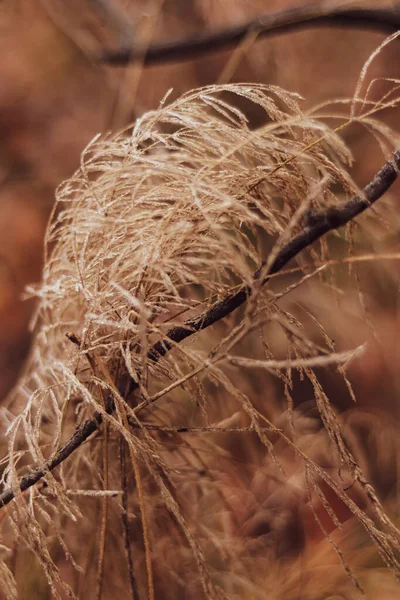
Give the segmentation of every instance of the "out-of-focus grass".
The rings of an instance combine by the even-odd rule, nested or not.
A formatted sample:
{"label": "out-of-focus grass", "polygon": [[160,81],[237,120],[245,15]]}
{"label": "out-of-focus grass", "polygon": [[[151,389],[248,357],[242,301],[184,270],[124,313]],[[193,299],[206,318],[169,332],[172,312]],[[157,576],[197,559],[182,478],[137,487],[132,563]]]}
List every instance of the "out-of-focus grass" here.
{"label": "out-of-focus grass", "polygon": [[[125,125],[126,120],[156,106],[171,86],[176,96],[192,87],[217,82],[232,51],[226,51],[182,64],[153,66],[142,71],[137,67],[113,70],[94,63],[83,48],[96,47],[96,43],[117,44],[122,32],[98,13],[94,2],[63,2],[31,3],[22,0],[1,3],[0,18],[3,51],[0,60],[0,335],[0,395],[4,397],[22,367],[29,343],[28,322],[34,304],[20,300],[25,285],[40,279],[44,228],[52,206],[54,188],[77,167],[81,150],[96,132]],[[357,594],[329,544],[316,523],[309,504],[303,469],[290,450],[275,441],[284,475],[252,434],[202,434],[162,435],[169,462],[178,471],[174,476],[186,516],[199,542],[204,542],[206,558],[231,598],[322,599],[354,598]],[[358,402],[353,404],[339,375],[321,375],[325,390],[338,411],[349,442],[392,517],[398,519],[398,413],[400,384],[398,340],[399,322],[399,274],[397,261],[370,262],[357,266],[367,316],[354,282],[344,267],[334,268],[335,281],[310,280],[284,301],[313,330],[305,309],[318,318],[338,347],[353,347],[368,340],[367,351],[348,371]],[[233,74],[233,81],[260,81],[279,85],[304,95],[308,104],[352,94],[362,64],[383,38],[379,34],[334,30],[303,32],[254,43]],[[157,598],[200,598],[202,594],[191,556],[180,533],[154,495],[149,503]],[[296,5],[300,2],[228,0],[187,2],[172,0],[163,4],[152,34],[155,39],[179,37],[204,28],[221,27],[266,10]],[[365,537],[341,503],[329,497],[345,526],[338,532],[320,503],[313,508],[356,572],[370,600],[390,600],[398,597],[398,586],[377,559]],[[96,569],[96,524],[100,517],[100,500],[87,497],[79,502],[86,514],[93,514],[93,522],[65,523],[65,534],[76,561],[87,570],[84,576],[75,573],[60,553],[56,561],[66,579],[77,588],[79,598],[93,598]],[[398,190],[394,189],[379,205],[356,241],[359,252],[399,252]],[[311,385],[296,379],[293,392],[300,447],[330,468],[331,452],[312,402]],[[126,594],[127,579],[117,499],[111,501],[104,598]],[[284,386],[273,376],[244,373],[237,385],[275,422],[285,422]],[[362,185],[383,161],[379,149],[364,129],[353,127],[345,135],[356,156],[355,177]],[[24,549],[15,550],[12,562],[22,598],[45,598],[47,593],[39,567]],[[135,569],[144,598],[146,579],[137,503],[131,507],[130,524],[135,546]],[[375,62],[371,76],[399,76],[399,45],[394,43]],[[139,34],[145,26],[148,2],[119,3],[130,27]],[[223,405],[228,415],[236,410],[224,390],[212,389],[216,407],[209,412],[210,422],[221,418],[219,407]],[[269,333],[276,352],[284,349],[284,342],[273,327]],[[175,418],[187,422],[192,407],[177,405]],[[393,125],[398,119],[398,110],[387,117]],[[337,280],[341,291],[335,294],[330,286]],[[4,413],[0,431],[4,433],[8,416]],[[255,336],[247,344],[260,345]],[[89,488],[91,475],[86,472],[86,481]],[[151,481],[146,482],[151,497]]]}

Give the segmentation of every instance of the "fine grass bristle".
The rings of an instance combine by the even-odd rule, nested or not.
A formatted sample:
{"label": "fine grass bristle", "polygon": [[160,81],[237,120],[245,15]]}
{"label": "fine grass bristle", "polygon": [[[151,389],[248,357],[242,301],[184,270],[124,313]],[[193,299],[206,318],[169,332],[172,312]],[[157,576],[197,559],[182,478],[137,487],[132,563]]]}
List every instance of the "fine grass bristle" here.
{"label": "fine grass bristle", "polygon": [[[353,156],[340,137],[316,112],[303,114],[299,97],[275,86],[234,84],[197,89],[142,116],[133,126],[116,135],[95,138],[83,153],[80,169],[57,189],[55,208],[46,234],[46,258],[41,285],[28,291],[39,300],[34,322],[35,339],[27,369],[14,394],[15,419],[9,429],[9,456],[2,480],[17,493],[20,477],[30,468],[52,458],[84,420],[98,414],[98,431],[42,483],[17,496],[6,514],[14,535],[37,555],[55,597],[73,597],[71,579],[60,574],[60,550],[72,564],[74,554],[83,569],[86,556],[79,552],[80,524],[96,505],[96,519],[84,525],[96,556],[97,596],[112,573],[110,547],[129,572],[130,588],[147,589],[150,597],[177,597],[187,585],[187,598],[203,592],[207,598],[260,597],[263,580],[275,598],[294,598],[301,551],[312,552],[300,534],[296,551],[289,528],[314,516],[321,546],[327,554],[333,548],[354,586],[361,590],[363,585],[341,548],[347,519],[358,519],[361,544],[369,536],[386,566],[399,575],[400,536],[360,467],[340,421],[339,409],[331,403],[320,377],[324,369],[334,373],[351,402],[355,399],[347,369],[366,351],[363,341],[350,349],[338,348],[311,307],[285,304],[285,299],[316,275],[334,294],[338,286],[322,270],[329,266],[330,241],[318,243],[298,260],[298,271],[277,276],[264,288],[253,274],[269,263],[286,242],[325,210],[337,207],[360,191],[347,171]],[[171,351],[155,358],[149,351],[175,326],[203,313],[216,302],[235,293],[244,283],[252,292],[249,303],[189,342],[171,344]],[[279,575],[286,596],[279,596],[269,575],[258,570],[262,557],[277,561],[279,543],[287,535],[293,558],[286,582]],[[277,542],[257,547],[249,532],[260,493],[262,512]],[[310,417],[303,416],[293,393],[300,381],[317,408]],[[338,242],[340,260],[352,246],[349,226]],[[16,596],[6,562],[0,568],[11,599]],[[253,129],[250,115],[254,107],[263,112],[263,125]],[[361,101],[359,84],[350,120],[363,120],[354,108]],[[372,128],[372,105],[366,103],[365,123]],[[261,369],[260,389],[248,374]],[[227,491],[228,478],[242,503]],[[223,442],[224,431],[234,436],[235,443]],[[201,504],[208,493],[211,509]],[[245,445],[241,478],[241,444]],[[389,144],[389,130],[381,130]],[[260,491],[257,476],[266,488]]]}

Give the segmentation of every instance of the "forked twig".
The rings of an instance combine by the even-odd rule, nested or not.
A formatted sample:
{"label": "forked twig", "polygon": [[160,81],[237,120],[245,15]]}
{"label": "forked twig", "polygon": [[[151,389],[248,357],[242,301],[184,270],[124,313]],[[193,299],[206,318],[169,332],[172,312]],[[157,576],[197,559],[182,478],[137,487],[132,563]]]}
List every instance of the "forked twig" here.
{"label": "forked twig", "polygon": [[[265,284],[268,280],[268,276],[279,271],[293,258],[323,235],[346,224],[368,208],[381,197],[397,179],[400,168],[400,151],[395,150],[392,160],[387,161],[370,182],[363,190],[362,194],[351,199],[339,207],[329,209],[313,216],[305,227],[286,244],[280,249],[261,283]],[[252,286],[244,286],[234,294],[228,296],[217,302],[208,310],[197,317],[187,320],[183,325],[171,327],[165,338],[155,343],[148,352],[148,358],[156,362],[170,350],[173,346],[196,333],[205,329],[228,315],[245,302],[252,293]],[[56,453],[52,459],[30,471],[21,478],[18,488],[22,491],[28,489],[63,462],[89,438],[98,428],[102,422],[102,415],[97,411],[92,418],[88,420],[76,430],[73,436]],[[16,486],[3,491],[0,495],[0,507],[7,505],[15,496]],[[254,274],[254,280],[259,282],[259,277],[263,267]],[[115,408],[110,402],[106,410],[110,415]],[[137,388],[137,384],[133,384],[132,390]]]}
{"label": "forked twig", "polygon": [[366,8],[347,8],[341,7],[328,11],[319,4],[261,15],[256,18],[236,26],[192,38],[163,43],[156,43],[146,48],[132,46],[112,51],[105,51],[97,58],[101,62],[116,66],[125,65],[140,59],[146,65],[173,61],[182,62],[214,51],[226,49],[234,46],[241,42],[249,33],[255,33],[260,37],[264,37],[286,33],[311,27],[332,26],[373,30],[388,34],[400,29],[400,2],[394,6],[382,9]]}

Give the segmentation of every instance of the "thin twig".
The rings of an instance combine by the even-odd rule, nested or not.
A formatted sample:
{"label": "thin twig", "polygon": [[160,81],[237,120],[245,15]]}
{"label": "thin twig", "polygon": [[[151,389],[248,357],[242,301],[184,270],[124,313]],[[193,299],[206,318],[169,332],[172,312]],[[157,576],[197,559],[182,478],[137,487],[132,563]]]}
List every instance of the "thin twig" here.
{"label": "thin twig", "polygon": [[119,454],[120,462],[120,471],[122,494],[122,523],[124,543],[126,556],[129,579],[130,591],[132,600],[137,600],[139,597],[136,580],[134,572],[132,552],[131,550],[129,530],[128,503],[128,492],[126,466],[126,442],[122,435],[120,438]]}
{"label": "thin twig", "polygon": [[[285,245],[281,249],[276,256],[266,276],[261,283],[265,284],[268,280],[268,276],[277,272],[281,269],[293,258],[323,235],[346,224],[368,208],[386,192],[398,177],[400,166],[400,151],[395,151],[392,160],[386,162],[363,191],[362,195],[356,196],[337,208],[330,208],[326,211],[313,215],[308,221],[307,225]],[[176,344],[219,321],[231,313],[245,302],[252,292],[251,286],[243,286],[234,294],[228,296],[216,303],[208,310],[197,317],[187,320],[183,325],[172,327],[167,333],[165,338],[155,343],[148,352],[148,359],[156,362],[170,350]],[[102,421],[102,415],[96,411],[94,416],[77,429],[73,435],[51,460],[32,470],[22,477],[19,483],[19,489],[23,491],[31,487],[65,460],[87,440],[98,428]],[[5,506],[14,498],[17,486],[5,490],[0,496],[0,507]],[[253,275],[256,282],[259,277],[262,267]],[[112,413],[114,409],[113,405],[108,405],[107,413]]]}
{"label": "thin twig", "polygon": [[267,431],[271,431],[271,428],[260,428],[257,430],[251,426],[245,427],[222,427],[216,426],[190,427],[180,426],[174,427],[137,422],[132,417],[128,417],[128,421],[131,428],[138,429],[143,429],[149,431],[157,431],[165,433],[175,433],[179,434],[186,433],[232,433],[236,432],[243,433],[256,433],[260,430]]}
{"label": "thin twig", "polygon": [[[353,198],[339,207],[333,207],[325,211],[310,217],[307,225],[285,245],[281,249],[278,253],[262,283],[265,284],[268,280],[268,276],[277,272],[299,253],[329,231],[339,228],[353,219],[377,201],[389,188],[397,178],[400,167],[400,151],[395,151],[393,155],[394,162],[388,160],[371,181],[364,189],[362,195]],[[172,348],[175,343],[179,343],[193,334],[206,328],[225,317],[245,302],[252,292],[251,286],[243,286],[235,293],[214,304],[208,311],[187,321],[182,325],[173,327],[168,331],[166,337],[153,345],[148,354],[150,359],[155,360],[164,355]],[[256,280],[262,267],[255,274],[254,279]]]}
{"label": "thin twig", "polygon": [[132,46],[112,51],[105,51],[97,58],[101,62],[117,66],[124,65],[139,60],[145,65],[174,61],[182,62],[215,51],[229,48],[238,44],[250,33],[258,33],[258,38],[286,33],[311,27],[330,26],[371,30],[389,34],[400,29],[400,3],[392,7],[379,9],[369,8],[338,8],[328,11],[320,4],[265,14],[239,25],[192,38],[163,43],[157,43],[145,48]]}
{"label": "thin twig", "polygon": [[147,508],[145,500],[139,461],[134,452],[131,446],[128,446],[129,451],[134,473],[138,495],[138,499],[142,524],[143,539],[145,554],[145,562],[147,575],[148,593],[148,600],[155,600],[154,579],[152,562],[149,530],[147,512]]}
{"label": "thin twig", "polygon": [[[102,514],[100,532],[100,536],[99,553],[97,569],[96,586],[96,600],[101,600],[103,591],[103,580],[105,561],[105,553],[107,538],[107,527],[109,503],[109,498],[106,494],[102,499]],[[108,490],[109,486],[109,476],[108,453],[108,434],[109,426],[106,421],[103,428],[103,444],[102,448],[103,452],[103,484],[104,490]]]}

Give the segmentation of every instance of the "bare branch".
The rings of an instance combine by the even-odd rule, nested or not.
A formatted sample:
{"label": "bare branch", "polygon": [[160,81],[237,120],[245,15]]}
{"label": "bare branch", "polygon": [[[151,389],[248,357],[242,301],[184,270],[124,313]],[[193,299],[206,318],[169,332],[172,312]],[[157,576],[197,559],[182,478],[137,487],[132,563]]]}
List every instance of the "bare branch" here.
{"label": "bare branch", "polygon": [[[368,208],[386,192],[398,177],[400,166],[400,151],[394,151],[392,160],[386,162],[363,191],[362,195],[357,196],[340,206],[312,216],[307,225],[285,245],[279,251],[268,272],[261,283],[265,284],[268,280],[268,276],[279,271],[293,258],[323,235],[346,224]],[[164,339],[156,342],[148,352],[148,358],[156,362],[170,350],[173,346],[196,333],[205,329],[228,315],[245,302],[252,292],[252,288],[244,285],[239,291],[214,304],[209,310],[179,326],[172,327]],[[76,450],[98,429],[102,422],[102,417],[100,413],[95,413],[93,418],[88,420],[76,430],[74,434],[51,460],[32,470],[22,477],[19,484],[19,489],[23,491],[31,487],[65,460]],[[15,489],[7,488],[0,496],[0,507],[5,506],[15,497]],[[108,403],[107,412],[112,413],[114,409],[113,403]],[[259,278],[262,266],[253,276],[256,282]],[[132,390],[137,388],[137,384],[133,384]]]}
{"label": "bare branch", "polygon": [[208,53],[233,47],[239,43],[250,33],[255,33],[260,37],[272,36],[312,27],[327,27],[332,26],[376,31],[389,34],[400,29],[400,2],[394,6],[380,9],[368,8],[351,9],[343,7],[328,11],[323,6],[313,4],[309,6],[266,14],[236,26],[192,38],[163,43],[157,43],[145,48],[132,46],[112,51],[103,52],[97,59],[101,62],[116,66],[120,66],[139,60],[145,65],[175,61],[179,62],[189,60]]}
{"label": "bare branch", "polygon": [[[394,162],[388,161],[364,189],[362,195],[353,198],[338,208],[331,208],[324,212],[314,215],[305,228],[280,249],[267,274],[272,275],[280,270],[293,258],[303,250],[329,231],[343,226],[369,207],[385,193],[397,178],[400,167],[400,150],[393,153]],[[224,298],[212,306],[209,310],[194,318],[187,321],[182,325],[171,328],[164,339],[155,343],[148,353],[150,359],[155,360],[164,355],[173,347],[174,343],[178,343],[195,333],[204,329],[222,319],[245,302],[253,290],[250,286],[243,286],[234,294]],[[256,281],[262,268],[262,267],[253,275]],[[265,284],[268,280],[268,275],[262,283]]]}
{"label": "bare branch", "polygon": [[[178,427],[170,427],[161,425],[157,425],[145,423],[139,423],[131,417],[128,417],[129,426],[135,429],[141,429],[157,431],[164,433],[180,434],[185,433],[257,433],[257,430],[250,426],[246,427],[224,427],[214,426],[192,427],[176,426]],[[258,430],[265,431],[272,431],[276,432],[278,430],[271,427],[262,427]]]}
{"label": "bare branch", "polygon": [[[30,471],[22,478],[19,486],[21,491],[28,489],[45,476],[48,472],[53,470],[67,458],[89,438],[98,428],[102,421],[102,417],[99,413],[95,413],[94,417],[88,420],[76,430],[74,434],[56,454],[52,460]],[[0,507],[9,503],[15,496],[14,490],[10,488],[4,491],[0,496]]]}

